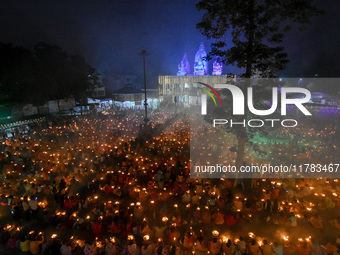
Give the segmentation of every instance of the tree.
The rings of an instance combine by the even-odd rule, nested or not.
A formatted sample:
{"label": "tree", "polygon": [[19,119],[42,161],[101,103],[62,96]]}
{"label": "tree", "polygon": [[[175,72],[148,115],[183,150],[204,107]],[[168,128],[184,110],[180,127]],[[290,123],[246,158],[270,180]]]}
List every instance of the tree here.
{"label": "tree", "polygon": [[32,50],[14,46],[10,44],[0,44],[0,105],[4,107],[10,107],[16,105],[23,105],[28,103],[40,105],[49,100],[63,99],[73,97],[77,100],[82,100],[92,92],[95,86],[100,86],[99,75],[94,68],[89,65],[82,56],[69,55],[56,45],[49,45],[45,43],[37,43]]}
{"label": "tree", "polygon": [[83,57],[76,55],[69,55],[63,51],[58,46],[45,44],[46,43],[39,43],[34,47],[34,51],[38,64],[39,82],[39,86],[44,92],[44,98],[48,98],[49,100],[56,99],[67,98],[72,96],[77,100],[83,100],[92,92],[93,88],[99,84],[99,75],[94,68],[87,63]]}
{"label": "tree", "polygon": [[16,47],[10,44],[4,44],[0,43],[0,104],[6,106],[17,103],[23,100],[29,90],[28,89],[33,80],[32,63],[33,59],[32,52],[28,50],[21,47]]}
{"label": "tree", "polygon": [[[322,14],[313,4],[313,0],[202,0],[195,5],[199,11],[204,11],[203,18],[196,26],[199,31],[209,39],[215,40],[211,45],[211,51],[208,55],[208,59],[217,56],[221,58],[223,63],[236,65],[245,70],[243,77],[250,78],[255,74],[261,77],[275,77],[277,72],[283,69],[289,60],[282,44],[284,34],[290,30],[293,24],[298,24],[300,29],[303,29],[313,16]],[[238,143],[236,166],[239,167],[243,164],[243,159],[246,144],[253,133],[245,128],[241,128],[231,130],[237,135]],[[266,90],[265,85],[261,88],[257,88],[256,104],[264,104],[263,96]],[[242,84],[238,84],[244,92],[249,85],[249,80]],[[226,38],[231,35],[233,45],[227,45]],[[250,114],[246,112],[245,115]]]}
{"label": "tree", "polygon": [[[323,13],[313,5],[313,0],[202,0],[195,5],[199,11],[205,11],[202,19],[197,25],[197,29],[209,39],[217,40],[211,44],[212,49],[207,57],[219,56],[225,64],[236,64],[240,68],[245,68],[245,72],[244,77],[249,78],[256,72],[260,72],[262,77],[275,77],[277,71],[282,70],[288,61],[287,54],[281,44],[284,37],[284,33],[289,31],[294,23],[298,23],[300,29],[303,29],[313,16]],[[228,48],[226,41],[227,32],[231,32],[233,46]]]}

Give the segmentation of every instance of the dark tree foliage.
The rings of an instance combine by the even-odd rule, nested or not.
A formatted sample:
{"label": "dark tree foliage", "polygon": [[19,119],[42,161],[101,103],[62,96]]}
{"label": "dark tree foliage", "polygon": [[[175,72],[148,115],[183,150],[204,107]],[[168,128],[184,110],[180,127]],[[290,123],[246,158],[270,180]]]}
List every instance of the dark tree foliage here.
{"label": "dark tree foliage", "polygon": [[49,100],[61,99],[73,97],[77,100],[83,99],[92,92],[94,86],[99,86],[99,75],[94,68],[89,65],[81,56],[69,55],[58,46],[39,43],[34,46],[33,50],[25,49],[21,47],[16,47],[10,44],[0,44],[0,104],[9,106],[18,105],[22,105],[27,103],[38,104],[42,104]]}
{"label": "dark tree foliage", "polygon": [[[235,64],[240,68],[246,69],[242,77],[249,78],[255,76],[264,78],[269,77],[276,77],[276,73],[284,68],[288,61],[288,56],[281,44],[285,33],[289,31],[294,24],[298,24],[299,28],[303,29],[308,23],[313,16],[320,15],[321,11],[316,8],[313,4],[313,0],[201,0],[196,5],[198,10],[204,12],[202,20],[197,25],[197,29],[209,39],[215,40],[211,45],[211,51],[208,55],[208,60],[214,56],[220,57],[225,64]],[[233,128],[227,131],[232,132],[238,137],[238,144],[236,166],[240,167],[243,163],[245,147],[249,140],[255,133],[247,128]],[[266,108],[265,101],[271,99],[267,84],[261,84],[255,87],[254,105]],[[232,116],[236,121],[253,118],[247,110],[244,116]],[[245,92],[247,87],[251,86],[249,79],[244,82],[238,82],[238,86]],[[227,38],[229,35],[232,39],[232,44],[227,46]],[[222,109],[227,113],[231,109]],[[227,92],[226,97],[230,97]],[[267,130],[261,130],[263,133]]]}
{"label": "dark tree foliage", "polygon": [[[281,44],[283,40],[285,32],[289,31],[294,23],[298,23],[300,28],[303,29],[313,16],[322,14],[313,4],[313,0],[201,0],[196,6],[198,10],[204,12],[203,18],[197,25],[197,29],[209,39],[216,39],[211,45],[212,49],[208,56],[221,56],[225,64],[235,64],[240,68],[245,68],[245,77],[249,78],[256,72],[260,73],[262,77],[272,77],[276,75],[276,72],[283,69],[288,61],[287,54]],[[226,45],[226,37],[230,34],[232,38],[233,45]]]}

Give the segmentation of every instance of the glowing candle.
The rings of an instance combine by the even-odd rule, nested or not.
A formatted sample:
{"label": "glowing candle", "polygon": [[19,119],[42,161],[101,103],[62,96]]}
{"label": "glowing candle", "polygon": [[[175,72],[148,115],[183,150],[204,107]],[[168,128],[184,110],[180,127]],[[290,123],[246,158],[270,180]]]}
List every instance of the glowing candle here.
{"label": "glowing candle", "polygon": [[213,236],[218,236],[219,234],[220,233],[216,230],[213,230],[212,232]]}
{"label": "glowing candle", "polygon": [[248,235],[250,238],[255,238],[255,234],[253,232],[249,232]]}
{"label": "glowing candle", "polygon": [[223,243],[227,243],[229,239],[228,237],[224,236],[222,236],[222,241]]}

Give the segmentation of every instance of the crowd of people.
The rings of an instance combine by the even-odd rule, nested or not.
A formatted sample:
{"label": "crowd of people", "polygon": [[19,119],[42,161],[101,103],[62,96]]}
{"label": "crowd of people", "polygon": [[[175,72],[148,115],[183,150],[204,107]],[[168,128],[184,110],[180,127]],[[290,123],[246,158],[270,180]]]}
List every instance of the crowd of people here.
{"label": "crowd of people", "polygon": [[[75,117],[62,119],[59,123],[44,121],[29,129],[25,134],[16,133],[13,138],[2,140],[0,159],[1,178],[0,195],[0,240],[10,255],[13,250],[34,254],[83,254],[87,255],[112,254],[212,254],[243,255],[296,254],[300,255],[333,254],[338,252],[340,228],[338,209],[340,205],[338,179],[246,179],[237,181],[233,179],[200,179],[190,178],[190,125],[186,115],[157,111],[150,115],[149,126],[142,128],[143,116],[110,115],[91,117]],[[298,129],[297,135],[314,138],[317,130]],[[247,156],[255,159],[256,155],[249,155],[251,150],[247,149]],[[230,158],[235,156],[231,150]]]}

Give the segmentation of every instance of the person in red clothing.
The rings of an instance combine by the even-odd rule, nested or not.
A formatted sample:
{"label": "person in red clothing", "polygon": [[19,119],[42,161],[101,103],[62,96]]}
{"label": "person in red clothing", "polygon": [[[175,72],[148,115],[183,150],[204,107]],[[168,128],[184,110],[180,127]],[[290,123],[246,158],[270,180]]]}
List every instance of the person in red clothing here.
{"label": "person in red clothing", "polygon": [[72,196],[71,196],[70,200],[71,208],[73,209],[77,209],[78,207],[78,199],[76,197]]}
{"label": "person in red clothing", "polygon": [[151,181],[149,181],[147,187],[148,190],[153,190],[154,188],[154,183]]}
{"label": "person in red clothing", "polygon": [[104,188],[104,189],[107,194],[111,194],[113,191],[113,186],[112,186],[108,184],[106,184]]}
{"label": "person in red clothing", "polygon": [[171,227],[168,233],[168,237],[170,242],[174,244],[178,242],[180,236],[180,232],[174,227]]}
{"label": "person in red clothing", "polygon": [[273,194],[273,199],[274,199],[278,198],[280,190],[278,187],[275,187],[272,192]]}
{"label": "person in red clothing", "polygon": [[133,232],[133,228],[134,226],[132,218],[130,218],[126,225],[126,230],[125,228],[126,234],[132,234]]}
{"label": "person in red clothing", "polygon": [[225,215],[225,223],[230,226],[235,224],[237,221],[234,216],[235,215],[229,214],[231,215]]}
{"label": "person in red clothing", "polygon": [[64,201],[64,207],[67,209],[71,209],[71,202],[69,198],[67,197]]}
{"label": "person in red clothing", "polygon": [[104,228],[101,221],[96,221],[93,223],[92,230],[93,234],[95,235],[99,235],[99,234],[104,232]]}

